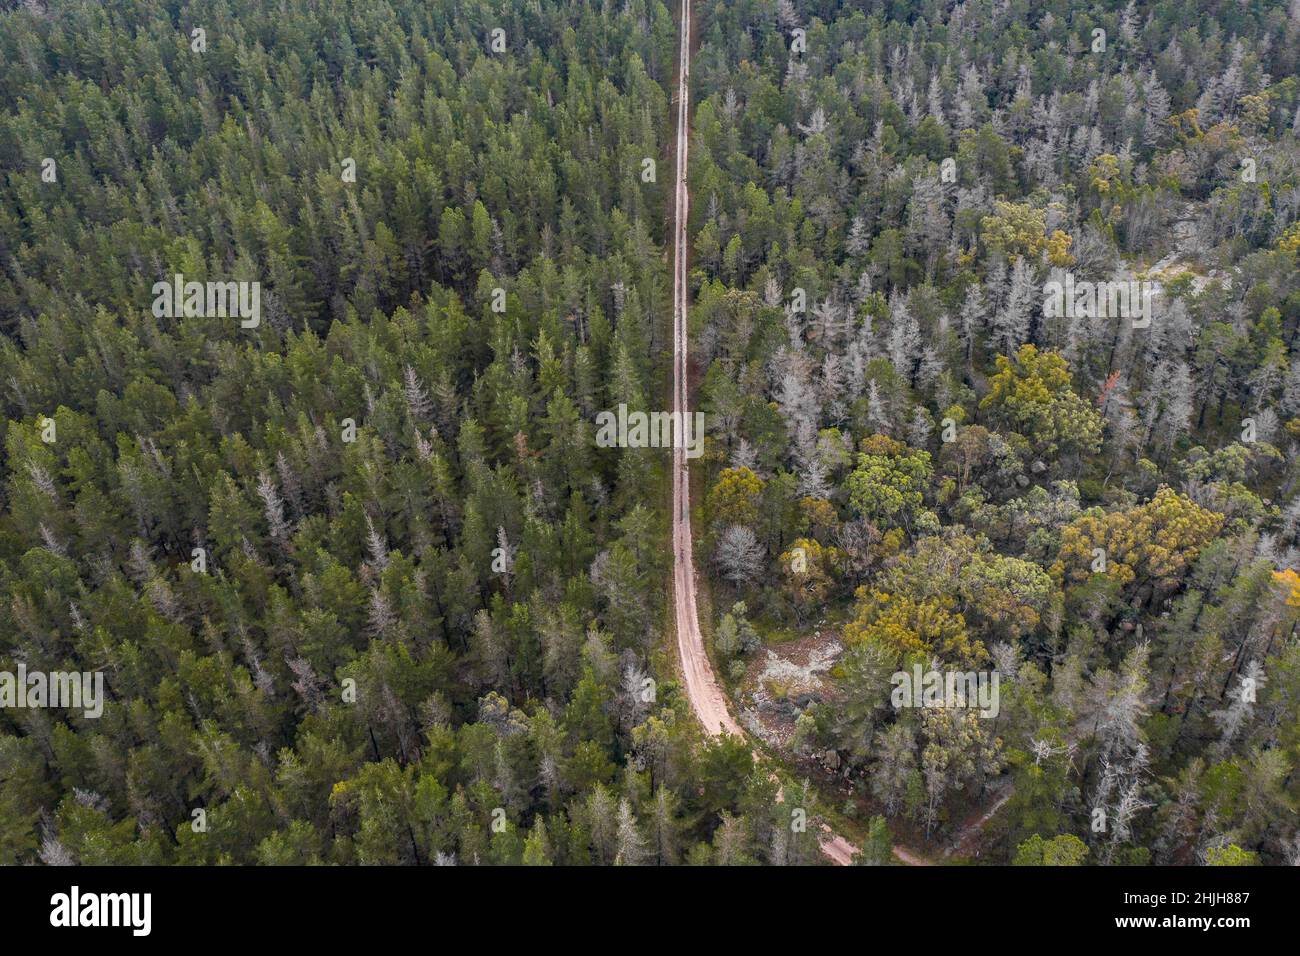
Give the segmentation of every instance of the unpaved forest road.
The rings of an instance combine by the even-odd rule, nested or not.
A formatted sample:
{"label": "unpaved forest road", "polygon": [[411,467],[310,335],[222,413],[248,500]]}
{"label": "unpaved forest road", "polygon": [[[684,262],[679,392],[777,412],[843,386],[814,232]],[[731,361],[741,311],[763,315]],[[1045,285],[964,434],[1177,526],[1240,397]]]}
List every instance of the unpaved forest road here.
{"label": "unpaved forest road", "polygon": [[[674,597],[678,652],[688,698],[700,724],[712,737],[724,732],[743,738],[744,733],[732,717],[711,666],[700,631],[697,609],[691,526],[689,475],[683,431],[689,409],[687,321],[687,229],[689,198],[687,186],[687,163],[689,132],[689,83],[691,12],[690,0],[680,0],[680,35],[677,110],[673,276],[673,411],[680,430],[673,444],[672,531],[674,557]],[[849,865],[857,850],[849,841],[827,829],[819,842],[823,854],[837,865]],[[925,862],[897,845],[892,851],[902,862],[915,865]]]}
{"label": "unpaved forest road", "polygon": [[[688,461],[681,428],[673,445],[673,528],[675,612],[679,654],[689,700],[701,724],[711,736],[724,731],[741,737],[745,736],[730,714],[704,647],[697,615],[691,527]],[[687,363],[687,261],[686,252],[688,209],[687,173],[690,0],[681,0],[681,34],[677,101],[678,107],[676,145],[673,298],[674,320],[673,411],[678,422],[684,423],[689,410]]]}

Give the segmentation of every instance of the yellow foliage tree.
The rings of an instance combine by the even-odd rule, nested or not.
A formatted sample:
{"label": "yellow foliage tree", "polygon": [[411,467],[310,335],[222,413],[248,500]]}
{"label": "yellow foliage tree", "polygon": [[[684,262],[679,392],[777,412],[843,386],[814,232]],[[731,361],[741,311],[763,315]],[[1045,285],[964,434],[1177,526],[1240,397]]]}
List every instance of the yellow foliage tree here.
{"label": "yellow foliage tree", "polygon": [[738,525],[752,526],[757,522],[759,504],[764,485],[763,481],[747,467],[723,469],[707,500],[708,512],[715,527]]}
{"label": "yellow foliage tree", "polygon": [[1114,154],[1106,153],[1098,156],[1093,162],[1088,170],[1090,186],[1097,192],[1107,196],[1121,180],[1121,170],[1119,160]]}
{"label": "yellow foliage tree", "polygon": [[1098,412],[1072,390],[1068,363],[1059,353],[1049,350],[1040,352],[1033,344],[1024,344],[1013,357],[998,356],[996,360],[997,373],[991,378],[989,394],[981,401],[981,406],[1034,442],[1042,454],[1053,455],[1064,449],[1074,448],[1085,454],[1093,454],[1100,448],[1104,423]]}
{"label": "yellow foliage tree", "polygon": [[1300,221],[1290,226],[1279,241],[1278,248],[1285,252],[1289,252],[1300,257]]}
{"label": "yellow foliage tree", "polygon": [[840,552],[832,547],[825,547],[815,539],[798,537],[780,558],[785,589],[802,622],[808,612],[821,608],[833,584],[831,572],[839,561]]}
{"label": "yellow foliage tree", "polygon": [[1175,584],[1203,547],[1213,539],[1223,526],[1224,515],[1204,508],[1166,486],[1161,486],[1150,502],[1122,511],[1082,516],[1062,530],[1060,551],[1051,571],[1058,580],[1081,582],[1095,572],[1115,576],[1124,587],[1141,578],[1167,587]]}
{"label": "yellow foliage tree", "polygon": [[1044,210],[1035,208],[1028,203],[1013,203],[999,200],[994,203],[995,212],[981,219],[981,238],[988,249],[1004,254],[1008,260],[1013,263],[1023,254],[1035,259],[1045,244],[1046,219]]}
{"label": "yellow foliage tree", "polygon": [[1280,571],[1274,572],[1274,576],[1287,594],[1286,605],[1292,608],[1300,608],[1300,575],[1295,570],[1288,568]]}
{"label": "yellow foliage tree", "polygon": [[1075,257],[1069,252],[1073,242],[1073,237],[1060,229],[1053,231],[1045,243],[1046,255],[1049,263],[1054,266],[1065,268],[1073,265],[1076,261]]}
{"label": "yellow foliage tree", "polygon": [[971,638],[963,615],[952,610],[953,602],[949,596],[934,596],[920,599],[863,587],[856,592],[859,601],[854,619],[844,626],[843,636],[846,644],[871,643],[900,659],[910,655],[934,655],[945,663],[973,666],[986,661],[987,653],[982,643]]}

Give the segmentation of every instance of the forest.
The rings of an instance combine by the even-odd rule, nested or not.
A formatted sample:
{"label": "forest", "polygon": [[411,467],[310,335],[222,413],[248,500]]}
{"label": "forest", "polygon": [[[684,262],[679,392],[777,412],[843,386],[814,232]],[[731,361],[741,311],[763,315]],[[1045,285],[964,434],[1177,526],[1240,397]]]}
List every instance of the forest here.
{"label": "forest", "polygon": [[[700,394],[710,431],[704,541],[717,589],[713,648],[739,702],[753,699],[753,660],[794,637],[835,632],[837,657],[814,694],[795,695],[773,678],[759,690],[794,721],[786,746],[852,784],[844,814],[880,812],[916,846],[950,850],[972,808],[993,807],[979,846],[981,861],[1039,864],[1300,864],[1300,641],[1300,140],[1300,4],[1003,2],[845,4],[783,1],[710,3],[694,74],[700,90],[692,168],[696,348],[709,359]],[[1000,709],[891,707],[894,674],[920,668],[999,675]],[[1095,288],[1143,288],[1142,302],[1111,295],[1109,310]]]}
{"label": "forest", "polygon": [[[0,547],[0,669],[102,671],[108,699],[99,718],[36,708],[0,710],[0,863],[162,864],[739,862],[771,857],[771,783],[739,742],[706,743],[681,704],[664,654],[662,461],[593,444],[594,411],[622,403],[641,408],[664,387],[667,282],[662,185],[642,181],[642,159],[662,155],[675,53],[674,23],[662,3],[374,2],[261,3],[257,1],[9,3],[0,21],[0,359],[4,473]],[[179,274],[192,282],[261,281],[258,326],[230,318],[154,316],[154,283]],[[817,854],[810,838],[778,852],[792,860]]]}
{"label": "forest", "polygon": [[[1300,1],[974,0],[697,0],[691,76],[689,326],[704,455],[692,464],[703,625],[718,678],[752,741],[703,732],[681,685],[672,612],[668,455],[595,440],[601,411],[665,409],[671,379],[672,160],[678,42],[675,5],[656,0],[0,0],[0,670],[103,674],[104,710],[0,706],[0,864],[813,865],[823,823],[852,840],[858,864],[886,864],[899,844],[931,862],[1085,865],[1300,864]],[[996,717],[976,707],[899,708],[890,694],[913,668],[998,675]],[[770,656],[815,639],[828,662],[815,692],[797,693],[755,676]],[[256,321],[206,308],[155,309],[155,284],[175,279],[258,302]],[[759,731],[769,711],[790,726],[771,740]],[[792,805],[816,822],[792,828]]]}

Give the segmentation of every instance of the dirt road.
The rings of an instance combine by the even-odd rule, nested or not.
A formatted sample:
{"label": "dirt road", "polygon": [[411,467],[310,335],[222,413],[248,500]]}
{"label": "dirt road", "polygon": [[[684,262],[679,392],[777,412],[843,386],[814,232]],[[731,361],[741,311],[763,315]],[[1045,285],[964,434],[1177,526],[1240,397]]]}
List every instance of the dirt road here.
{"label": "dirt road", "polygon": [[[699,625],[693,557],[688,460],[683,442],[674,442],[672,487],[675,615],[679,658],[688,698],[699,721],[709,735],[728,733],[744,738],[744,733],[731,715],[708,658]],[[684,422],[690,409],[688,389],[687,282],[687,228],[689,205],[687,182],[689,135],[689,83],[691,8],[689,0],[680,0],[680,37],[677,106],[673,272],[673,410],[679,422]],[[848,865],[857,849],[848,841],[828,830],[820,841],[822,852],[837,865]]]}
{"label": "dirt road", "polygon": [[[679,656],[689,699],[700,722],[711,736],[723,732],[744,736],[729,712],[709,661],[699,627],[693,561],[688,460],[682,442],[673,443],[673,529],[675,609]],[[677,102],[673,286],[674,332],[673,409],[678,421],[685,421],[689,409],[687,363],[687,231],[688,213],[687,164],[689,129],[689,46],[691,10],[689,0],[681,0],[681,31]]]}

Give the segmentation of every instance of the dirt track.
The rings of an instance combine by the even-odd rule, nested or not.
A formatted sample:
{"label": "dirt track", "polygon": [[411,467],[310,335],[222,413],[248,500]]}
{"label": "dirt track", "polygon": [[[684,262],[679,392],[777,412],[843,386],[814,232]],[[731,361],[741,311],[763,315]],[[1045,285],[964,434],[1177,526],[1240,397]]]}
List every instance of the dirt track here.
{"label": "dirt track", "polygon": [[[693,560],[688,463],[682,441],[673,443],[673,531],[675,611],[679,656],[688,695],[696,715],[708,733],[714,735],[724,731],[742,737],[743,733],[730,714],[706,653],[698,621]],[[689,410],[687,364],[687,266],[686,247],[689,197],[686,178],[689,131],[689,66],[690,0],[681,0],[681,37],[677,100],[677,124],[675,186],[673,299],[674,305],[674,329],[673,410],[683,422]]]}
{"label": "dirt track", "polygon": [[[687,695],[698,720],[710,736],[726,732],[744,738],[744,733],[731,715],[712,669],[699,626],[691,528],[689,470],[684,442],[676,441],[673,450],[673,481],[672,486],[675,616],[679,657]],[[691,14],[690,0],[680,0],[680,33],[679,66],[676,97],[677,107],[673,269],[673,410],[679,422],[684,422],[690,408],[688,391],[687,282],[687,230],[689,203],[687,180],[689,133],[689,81]],[[837,865],[848,865],[857,849],[845,839],[827,830],[820,843],[822,852]],[[896,848],[894,853],[906,862],[919,862]]]}

